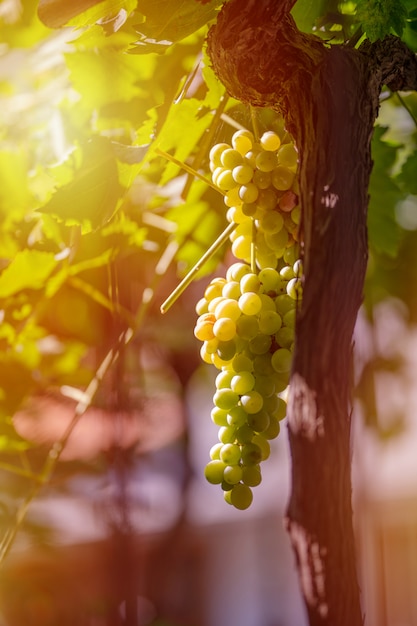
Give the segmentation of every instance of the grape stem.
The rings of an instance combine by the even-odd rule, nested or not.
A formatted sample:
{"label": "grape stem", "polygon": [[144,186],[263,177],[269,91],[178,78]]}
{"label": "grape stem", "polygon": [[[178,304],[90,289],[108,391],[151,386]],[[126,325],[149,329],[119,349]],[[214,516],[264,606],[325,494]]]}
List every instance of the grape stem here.
{"label": "grape stem", "polygon": [[168,153],[156,147],[155,153],[159,155],[170,161],[190,174],[201,180],[215,190],[225,196],[225,192],[220,189],[209,179],[195,170],[195,169],[180,161]]}
{"label": "grape stem", "polygon": [[168,298],[163,303],[160,308],[161,313],[166,313],[171,306],[172,306],[193,280],[195,276],[202,267],[218,250],[225,242],[236,227],[237,223],[230,223],[227,227],[208,249],[191,269],[184,278],[172,292]]}

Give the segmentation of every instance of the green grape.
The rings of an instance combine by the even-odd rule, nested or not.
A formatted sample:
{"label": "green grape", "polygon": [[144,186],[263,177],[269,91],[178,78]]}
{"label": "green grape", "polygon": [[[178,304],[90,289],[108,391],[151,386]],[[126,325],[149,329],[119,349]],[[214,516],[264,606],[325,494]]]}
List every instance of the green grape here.
{"label": "green grape", "polygon": [[280,374],[283,373],[289,372],[291,368],[292,358],[292,353],[288,349],[280,348],[274,352],[271,359],[271,363],[276,372]]}
{"label": "green grape", "polygon": [[294,181],[295,173],[291,170],[286,167],[280,165],[274,169],[271,176],[272,184],[277,191],[285,191],[290,189]]}
{"label": "green grape", "polygon": [[258,210],[257,205],[254,203],[246,203],[246,202],[241,205],[242,213],[247,217],[251,217],[255,216]]}
{"label": "green grape", "polygon": [[242,479],[243,473],[242,467],[238,465],[230,465],[225,468],[224,473],[224,481],[232,485],[239,483]]}
{"label": "green grape", "polygon": [[260,393],[256,391],[252,390],[241,396],[240,400],[242,405],[244,409],[247,413],[252,414],[256,413],[262,409],[263,405],[263,399]]}
{"label": "green grape", "polygon": [[[270,421],[269,414],[264,410],[262,410],[253,414],[249,414],[247,422],[251,429],[257,433],[263,432],[269,425]],[[252,440],[255,443],[257,443],[254,436]]]}
{"label": "green grape", "polygon": [[255,357],[253,362],[254,366],[254,372],[258,375],[268,376],[273,374],[274,370],[271,363],[271,355],[268,353],[260,355]]}
{"label": "green grape", "polygon": [[244,223],[247,219],[247,218],[243,213],[240,205],[236,206],[233,206],[229,208],[226,214],[226,218],[229,223],[234,223],[240,225]]}
{"label": "green grape", "polygon": [[278,163],[277,155],[273,152],[261,151],[256,157],[255,161],[257,169],[263,172],[272,172]]}
{"label": "green grape", "polygon": [[274,298],[264,293],[259,293],[262,303],[262,308],[259,314],[259,319],[258,317],[259,321],[263,313],[269,311],[276,311],[275,302]]}
{"label": "green grape", "polygon": [[207,464],[205,468],[204,473],[206,480],[212,484],[220,484],[223,480],[224,471],[226,467],[226,465],[223,461],[219,460],[212,460]]}
{"label": "green grape", "polygon": [[250,164],[242,164],[233,168],[232,172],[233,180],[240,185],[246,185],[251,182],[253,177],[254,171]]}
{"label": "green grape", "polygon": [[241,453],[242,463],[245,465],[249,465],[258,464],[262,459],[262,451],[260,447],[256,444],[252,443],[242,444]]}
{"label": "green grape", "polygon": [[268,334],[261,334],[261,333],[249,341],[249,348],[252,354],[259,355],[265,354],[265,353],[269,352],[272,342],[271,336]]}
{"label": "green grape", "polygon": [[260,471],[260,466],[256,464],[257,465],[247,465],[242,467],[242,479],[243,484],[248,485],[246,486],[254,487],[260,484],[262,480],[261,469]]}
{"label": "green grape", "polygon": [[264,434],[255,434],[252,441],[253,445],[257,445],[260,449],[262,454],[262,461],[266,460],[270,455],[270,445],[268,441],[263,435]]}
{"label": "green grape", "polygon": [[238,429],[245,424],[246,424],[248,415],[241,405],[239,405],[229,410],[227,414],[227,425],[232,426]]}
{"label": "green grape", "polygon": [[248,315],[255,315],[259,313],[262,307],[262,301],[257,293],[248,292],[241,295],[238,301],[241,310],[243,314]]}
{"label": "green grape", "polygon": [[243,445],[248,444],[251,442],[254,435],[254,431],[250,428],[248,424],[244,424],[238,428],[236,432],[236,439],[239,443]]}
{"label": "green grape", "polygon": [[250,259],[251,251],[251,238],[243,235],[242,235],[233,241],[232,248],[233,255],[237,258],[244,259]]}
{"label": "green grape", "polygon": [[281,328],[282,324],[282,319],[280,315],[274,310],[262,310],[259,316],[259,332],[268,335],[273,335]]}
{"label": "green grape", "polygon": [[240,288],[241,294],[252,292],[257,293],[260,287],[260,283],[258,275],[254,273],[248,273],[240,279]]}
{"label": "green grape", "polygon": [[256,164],[256,160],[257,156],[261,151],[261,149],[259,145],[254,144],[251,150],[245,153],[245,158],[251,165],[255,170]]}
{"label": "green grape", "polygon": [[[251,358],[245,354],[240,353],[235,356],[231,363],[231,367],[234,373],[239,373],[244,371],[253,372],[253,362]],[[255,319],[254,317],[249,319]]]}
{"label": "green grape", "polygon": [[216,352],[219,358],[227,362],[234,358],[236,354],[236,343],[233,339],[228,341],[218,341]]}
{"label": "green grape", "polygon": [[289,381],[289,373],[285,373],[280,375],[280,376],[275,378],[275,389],[276,393],[281,393],[288,387]]}
{"label": "green grape", "polygon": [[272,183],[272,179],[271,172],[263,172],[259,170],[255,170],[253,176],[252,182],[261,190],[267,189]]}
{"label": "green grape", "polygon": [[226,280],[227,282],[231,281],[235,281],[240,282],[241,278],[246,274],[251,272],[250,266],[248,264],[240,262],[236,262],[229,267],[226,273]]}
{"label": "green grape", "polygon": [[224,285],[222,291],[222,296],[227,299],[229,299],[238,300],[241,294],[240,290],[240,286],[239,282],[231,280]]}
{"label": "green grape", "polygon": [[224,444],[223,444],[219,442],[219,443],[214,444],[210,449],[209,455],[211,460],[220,460],[220,451],[222,448]]}
{"label": "green grape", "polygon": [[301,259],[297,259],[293,265],[293,267],[294,275],[297,277],[301,277],[303,274],[303,265]]}
{"label": "green grape", "polygon": [[276,194],[273,189],[269,188],[270,189],[260,190],[256,203],[257,207],[265,211],[270,211],[274,210],[277,206],[278,202],[278,198]]}
{"label": "green grape", "polygon": [[252,390],[254,388],[255,380],[254,376],[248,371],[243,371],[238,374],[235,374],[232,379],[230,385],[231,389],[240,395],[245,394]]}
{"label": "green grape", "polygon": [[285,280],[291,280],[293,277],[294,279],[294,274],[293,267],[291,266],[285,265],[280,271],[280,276]]}
{"label": "green grape", "polygon": [[239,445],[232,443],[228,443],[223,445],[220,451],[220,459],[228,465],[235,465],[239,463],[241,458],[241,453]]}
{"label": "green grape", "polygon": [[212,360],[211,355],[207,350],[206,342],[204,342],[200,349],[200,356],[203,362],[210,364],[212,364]]}
{"label": "green grape", "polygon": [[[223,479],[224,480],[220,483],[221,489],[222,487],[223,492],[228,492],[233,488],[233,484]],[[227,467],[225,470],[226,471]]]}
{"label": "green grape", "polygon": [[266,293],[270,292],[274,292],[277,288],[277,287],[280,282],[280,278],[279,274],[276,269],[270,267],[266,267],[259,272],[258,277],[261,284],[263,288]]}
{"label": "green grape", "polygon": [[236,183],[234,179],[231,170],[226,169],[218,175],[213,182],[220,190],[225,191],[229,191],[235,187]]}
{"label": "green grape", "polygon": [[298,260],[300,254],[298,245],[295,245],[290,247],[285,250],[283,260],[284,258],[285,263],[292,265]]}
{"label": "green grape", "polygon": [[236,439],[236,428],[232,426],[223,426],[219,428],[218,434],[218,438],[220,442],[224,444],[233,443]]}
{"label": "green grape", "polygon": [[233,134],[232,139],[232,147],[243,155],[244,155],[251,150],[255,140],[253,135],[250,131],[246,130],[239,130]]}
{"label": "green grape", "polygon": [[222,371],[216,376],[215,383],[217,389],[226,388],[230,388],[230,384],[234,374],[232,371],[231,371],[226,370]]}
{"label": "green grape", "polygon": [[228,426],[228,414],[227,410],[214,406],[211,411],[211,418],[214,424],[220,427],[223,426]]}
{"label": "green grape", "polygon": [[232,170],[239,165],[243,164],[243,156],[236,150],[232,148],[228,148],[221,153],[220,159],[222,166],[228,170]]}
{"label": "green grape", "polygon": [[298,278],[294,278],[288,282],[287,289],[287,293],[293,300],[297,300],[301,299],[302,295],[302,284],[300,279]]}
{"label": "green grape", "polygon": [[279,212],[275,211],[269,211],[265,213],[259,221],[260,228],[264,231],[272,234],[280,232],[284,226],[284,220],[282,216]]}
{"label": "green grape", "polygon": [[295,329],[296,319],[296,314],[297,312],[295,308],[286,313],[283,318],[283,322],[285,326]]}
{"label": "green grape", "polygon": [[211,281],[211,282],[206,289],[204,293],[204,298],[209,302],[213,300],[213,299],[222,295],[222,288],[226,281],[222,282],[223,281]]}
{"label": "green grape", "polygon": [[251,203],[255,202],[258,198],[259,192],[258,188],[253,183],[249,182],[248,183],[240,186],[239,192],[239,196],[243,203]]}
{"label": "green grape", "polygon": [[264,399],[270,396],[276,392],[275,379],[272,375],[266,376],[261,374],[257,374],[255,381],[254,390],[260,393]]}
{"label": "green grape", "polygon": [[208,301],[203,296],[197,303],[195,307],[196,314],[200,316],[208,312]]}
{"label": "green grape", "polygon": [[294,207],[291,212],[291,218],[294,223],[298,226],[300,224],[301,218],[301,209],[300,205],[298,205]]}
{"label": "green grape", "polygon": [[269,440],[275,439],[279,435],[280,431],[280,423],[278,419],[274,416],[270,416],[270,421],[268,426],[262,433],[265,438]]}
{"label": "green grape", "polygon": [[275,300],[276,309],[279,314],[283,316],[289,311],[293,309],[296,305],[293,299],[287,294],[283,294],[278,296]]}
{"label": "green grape", "polygon": [[227,388],[223,388],[216,391],[213,397],[213,401],[216,406],[227,411],[238,404],[239,398],[238,394]]}
{"label": "green grape", "polygon": [[286,417],[287,406],[286,401],[279,397],[277,399],[277,405],[274,411],[274,417],[278,420],[280,421]]}
{"label": "green grape", "polygon": [[278,160],[280,164],[285,167],[292,168],[296,168],[298,161],[298,153],[293,143],[288,143],[281,146],[278,151]]}
{"label": "green grape", "polygon": [[232,207],[242,203],[241,202],[239,195],[239,187],[235,186],[225,194],[224,198],[224,202],[227,207]]}
{"label": "green grape", "polygon": [[284,228],[279,231],[273,233],[265,232],[265,239],[266,243],[272,250],[277,251],[282,251],[279,256],[282,256],[284,250],[288,243],[288,232]]}
{"label": "green grape", "polygon": [[241,316],[241,311],[237,302],[235,299],[226,298],[219,302],[214,311],[214,314],[217,320],[221,318],[227,318],[236,321]]}
{"label": "green grape", "polygon": [[259,328],[258,319],[254,315],[250,315],[242,314],[236,322],[236,331],[239,337],[246,340],[250,340],[256,336],[259,332]]}
{"label": "green grape", "polygon": [[240,510],[244,510],[248,508],[251,504],[253,500],[253,495],[250,487],[241,483],[237,483],[239,484],[234,485],[231,491],[225,493],[225,500],[226,498],[226,494],[230,493],[230,503],[236,508]]}
{"label": "green grape", "polygon": [[236,323],[231,319],[227,317],[223,317],[215,321],[213,328],[213,332],[214,336],[221,341],[229,341],[235,337],[236,333]]}
{"label": "green grape", "polygon": [[274,416],[279,407],[279,398],[278,396],[274,394],[264,399],[264,408],[268,413],[270,416]]}
{"label": "green grape", "polygon": [[221,155],[226,149],[230,149],[230,145],[226,143],[220,143],[215,145],[210,149],[209,156],[210,162],[217,166],[217,167],[221,165],[221,161],[220,159]]}
{"label": "green grape", "polygon": [[281,144],[280,137],[273,131],[267,131],[263,133],[260,139],[260,143],[263,149],[267,151],[277,151]]}

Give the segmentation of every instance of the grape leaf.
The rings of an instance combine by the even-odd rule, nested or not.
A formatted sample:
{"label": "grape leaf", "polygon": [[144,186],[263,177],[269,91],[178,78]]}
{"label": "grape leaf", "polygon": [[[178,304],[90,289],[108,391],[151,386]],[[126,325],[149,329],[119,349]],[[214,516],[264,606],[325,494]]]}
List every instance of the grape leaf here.
{"label": "grape leaf", "polygon": [[59,28],[68,23],[71,19],[84,12],[95,5],[103,3],[103,0],[73,0],[69,3],[68,0],[39,0],[38,14],[40,19],[44,24],[50,28]]}
{"label": "grape leaf", "polygon": [[73,180],[57,190],[47,204],[39,208],[38,211],[54,215],[64,221],[70,221],[82,224],[89,228],[95,229],[104,224],[112,215],[115,210],[118,201],[123,191],[118,179],[117,162],[109,141],[105,137],[95,136],[84,146],[82,166],[75,172]]}
{"label": "grape leaf", "polygon": [[393,31],[399,36],[401,36],[406,25],[406,19],[409,11],[401,0],[359,0],[357,3],[357,18],[362,23],[362,27],[370,41],[375,41],[382,38]]}
{"label": "grape leaf", "polygon": [[417,171],[417,150],[410,154],[404,163],[401,171],[397,178],[397,180],[401,186],[405,193],[417,195],[417,179],[416,175]]}
{"label": "grape leaf", "polygon": [[368,210],[368,228],[370,249],[387,254],[392,257],[397,255],[401,239],[401,230],[396,220],[395,213],[395,208],[398,202],[403,198],[404,194],[398,185],[391,177],[391,170],[394,164],[399,146],[390,144],[382,139],[387,127],[375,126],[372,142],[372,154],[374,165],[370,180],[369,190],[370,198]]}
{"label": "grape leaf", "polygon": [[217,13],[216,8],[222,3],[218,0],[213,0],[203,5],[195,0],[139,0],[138,9],[144,18],[143,22],[136,25],[135,29],[142,38],[133,44],[137,47],[130,51],[136,53],[159,52],[164,50],[167,46],[184,38],[198,30],[208,22],[216,17]]}
{"label": "grape leaf", "polygon": [[5,269],[0,276],[0,298],[6,298],[26,289],[41,289],[57,265],[57,261],[53,253],[49,253],[37,250],[30,250],[26,249],[17,253],[15,257]]}

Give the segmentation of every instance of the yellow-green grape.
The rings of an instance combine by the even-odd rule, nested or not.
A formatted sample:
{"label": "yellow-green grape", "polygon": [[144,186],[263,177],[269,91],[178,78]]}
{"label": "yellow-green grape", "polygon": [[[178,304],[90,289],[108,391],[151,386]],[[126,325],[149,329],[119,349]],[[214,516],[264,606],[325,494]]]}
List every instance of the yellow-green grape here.
{"label": "yellow-green grape", "polygon": [[255,184],[249,182],[245,185],[241,185],[239,192],[239,196],[243,203],[249,203],[247,204],[253,203],[257,200],[259,195],[259,191]]}
{"label": "yellow-green grape", "polygon": [[294,300],[298,300],[301,299],[302,295],[302,284],[300,279],[298,278],[293,278],[288,282],[287,287],[287,292],[290,297]]}
{"label": "yellow-green grape", "polygon": [[298,153],[293,143],[282,144],[278,151],[278,158],[279,164],[285,167],[296,168],[298,163]]}
{"label": "yellow-green grape", "polygon": [[220,484],[223,480],[224,471],[226,467],[226,463],[220,460],[212,460],[206,465],[204,473],[206,480],[212,484]]}
{"label": "yellow-green grape", "polygon": [[252,148],[255,141],[253,135],[250,131],[246,130],[239,130],[234,133],[232,137],[232,145],[234,149],[238,151],[243,155],[247,154]]}
{"label": "yellow-green grape", "polygon": [[242,467],[238,465],[229,465],[225,468],[223,476],[225,481],[230,484],[234,485],[238,483],[242,480],[243,472]]}
{"label": "yellow-green grape", "polygon": [[231,169],[225,169],[216,177],[214,182],[220,190],[225,191],[229,191],[235,187],[236,183],[233,177]]}
{"label": "yellow-green grape", "polygon": [[254,292],[258,292],[260,287],[260,281],[257,274],[251,272],[242,277],[240,281],[240,287],[241,293]]}
{"label": "yellow-green grape", "polygon": [[239,373],[234,375],[231,380],[230,385],[231,389],[240,395],[247,394],[248,392],[253,390],[255,383],[255,379],[251,372],[247,371],[242,371]]}
{"label": "yellow-green grape", "polygon": [[273,170],[271,178],[272,180],[272,184],[277,190],[281,191],[285,191],[290,189],[294,181],[295,177],[295,173],[287,167],[282,166],[284,165],[280,165]]}
{"label": "yellow-green grape", "polygon": [[214,315],[217,320],[221,318],[228,318],[234,321],[237,321],[241,314],[241,311],[237,302],[236,299],[230,298],[223,298],[217,305],[214,311]]}
{"label": "yellow-green grape", "polygon": [[250,487],[243,483],[239,483],[234,485],[232,489],[224,493],[224,497],[225,501],[232,505],[236,508],[240,510],[244,510],[248,508],[251,504],[253,500],[253,495]]}
{"label": "yellow-green grape", "polygon": [[220,451],[220,459],[228,465],[234,465],[238,464],[241,458],[241,452],[240,447],[236,444],[233,443],[223,444],[223,445]]}
{"label": "yellow-green grape", "polygon": [[268,188],[260,191],[256,203],[257,207],[265,211],[271,211],[275,209],[278,205],[278,196],[272,188]]}
{"label": "yellow-green grape", "polygon": [[236,149],[231,148],[224,150],[221,154],[220,159],[222,166],[228,170],[232,170],[237,166],[243,164],[243,157]]}
{"label": "yellow-green grape", "polygon": [[291,218],[293,221],[297,226],[300,224],[301,216],[301,207],[298,205],[294,207],[291,212]]}
{"label": "yellow-green grape", "polygon": [[260,139],[260,143],[263,149],[267,151],[276,151],[280,147],[281,143],[280,137],[275,132],[271,131],[267,131],[263,133]]}
{"label": "yellow-green grape", "polygon": [[262,477],[261,470],[259,465],[247,465],[242,467],[242,483],[250,487],[254,487],[259,485],[262,481]]}
{"label": "yellow-green grape", "polygon": [[242,312],[246,315],[255,315],[259,313],[262,307],[262,301],[258,294],[252,292],[248,292],[241,295],[238,301],[239,306]]}
{"label": "yellow-green grape", "polygon": [[221,143],[214,145],[211,149],[209,153],[209,158],[210,162],[214,164],[217,167],[221,165],[221,161],[220,159],[221,155],[226,149],[230,149],[230,145],[226,143]]}
{"label": "yellow-green grape", "polygon": [[271,172],[263,172],[259,170],[254,170],[252,182],[258,187],[258,189],[262,190],[266,189],[272,185],[272,179]]}
{"label": "yellow-green grape", "polygon": [[251,244],[252,244],[250,236],[241,235],[234,240],[232,244],[232,249],[233,255],[237,258],[246,260],[250,259],[251,253]]}
{"label": "yellow-green grape", "polygon": [[262,217],[259,221],[259,225],[262,230],[269,233],[273,234],[279,232],[283,229],[284,225],[284,220],[282,216],[279,212],[275,211],[267,211]]}
{"label": "yellow-green grape", "polygon": [[229,425],[228,422],[227,417],[228,415],[227,410],[214,406],[211,411],[211,419],[214,424],[220,427]]}
{"label": "yellow-green grape", "polygon": [[246,185],[250,183],[253,177],[254,171],[250,164],[246,163],[237,166],[233,168],[232,173],[233,178],[235,182],[241,185]]}
{"label": "yellow-green grape", "polygon": [[278,164],[278,159],[276,153],[272,152],[261,151],[256,157],[255,163],[258,170],[262,172],[272,172]]}
{"label": "yellow-green grape", "polygon": [[219,443],[214,444],[210,449],[209,455],[211,460],[220,460],[220,451],[222,448],[224,444],[223,444]]}
{"label": "yellow-green grape", "polygon": [[228,410],[232,408],[238,404],[239,398],[238,394],[227,388],[223,388],[216,391],[213,397],[213,401],[215,405],[219,408],[224,410]]}
{"label": "yellow-green grape", "polygon": [[262,461],[266,460],[270,455],[270,445],[268,441],[263,435],[262,433],[256,433],[252,439],[252,443],[260,448],[262,456]]}
{"label": "yellow-green grape", "polygon": [[271,363],[276,372],[280,374],[289,372],[291,368],[292,358],[292,353],[288,349],[280,348],[274,352],[271,359]]}

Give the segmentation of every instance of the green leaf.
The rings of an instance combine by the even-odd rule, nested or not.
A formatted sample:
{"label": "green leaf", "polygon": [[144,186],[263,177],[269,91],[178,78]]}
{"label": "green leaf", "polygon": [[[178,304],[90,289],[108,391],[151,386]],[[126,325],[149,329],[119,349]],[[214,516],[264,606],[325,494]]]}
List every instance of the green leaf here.
{"label": "green leaf", "polygon": [[409,194],[417,195],[417,150],[415,150],[406,160],[403,165],[401,171],[398,176],[397,180],[404,192],[404,193]]}
{"label": "green leaf", "polygon": [[119,182],[117,164],[110,142],[106,138],[95,136],[83,146],[83,159],[81,167],[75,172],[73,180],[57,190],[47,204],[37,210],[43,213],[52,214],[62,221],[81,224],[87,229],[95,229],[107,222],[113,214],[123,191]]}
{"label": "green leaf", "polygon": [[291,13],[296,22],[298,29],[304,32],[309,33],[313,31],[317,18],[323,15],[327,2],[326,0],[298,0],[292,10]]}
{"label": "green leaf", "polygon": [[362,23],[362,27],[370,41],[375,41],[382,38],[393,31],[399,36],[401,36],[406,25],[406,19],[409,11],[401,0],[359,0],[357,3],[357,14],[358,20]]}
{"label": "green leaf", "polygon": [[71,3],[66,0],[40,0],[38,12],[39,17],[44,24],[50,28],[59,28],[70,23],[71,26],[80,27],[95,23],[101,19],[105,24],[111,21],[123,18],[123,10],[126,14],[131,12],[135,8],[136,2],[133,0],[71,0]]}
{"label": "green leaf", "polygon": [[401,230],[396,220],[395,213],[396,204],[405,196],[400,188],[391,177],[391,171],[395,162],[399,146],[390,144],[383,140],[383,136],[387,128],[376,125],[372,141],[372,153],[374,164],[369,187],[370,198],[368,212],[368,228],[370,248],[380,253],[384,253],[393,257],[397,255],[401,239]]}
{"label": "green leaf", "polygon": [[139,0],[138,9],[144,17],[144,22],[135,26],[136,31],[141,35],[141,39],[134,44],[139,48],[135,52],[158,52],[175,42],[180,41],[197,30],[216,17],[217,13],[216,9],[222,3],[218,0],[212,0],[203,5],[196,0]]}
{"label": "green leaf", "polygon": [[51,274],[56,267],[58,262],[56,260],[54,254],[36,250],[29,250],[25,249],[17,254],[0,276],[0,298],[6,298],[26,289],[42,289],[46,280]]}

